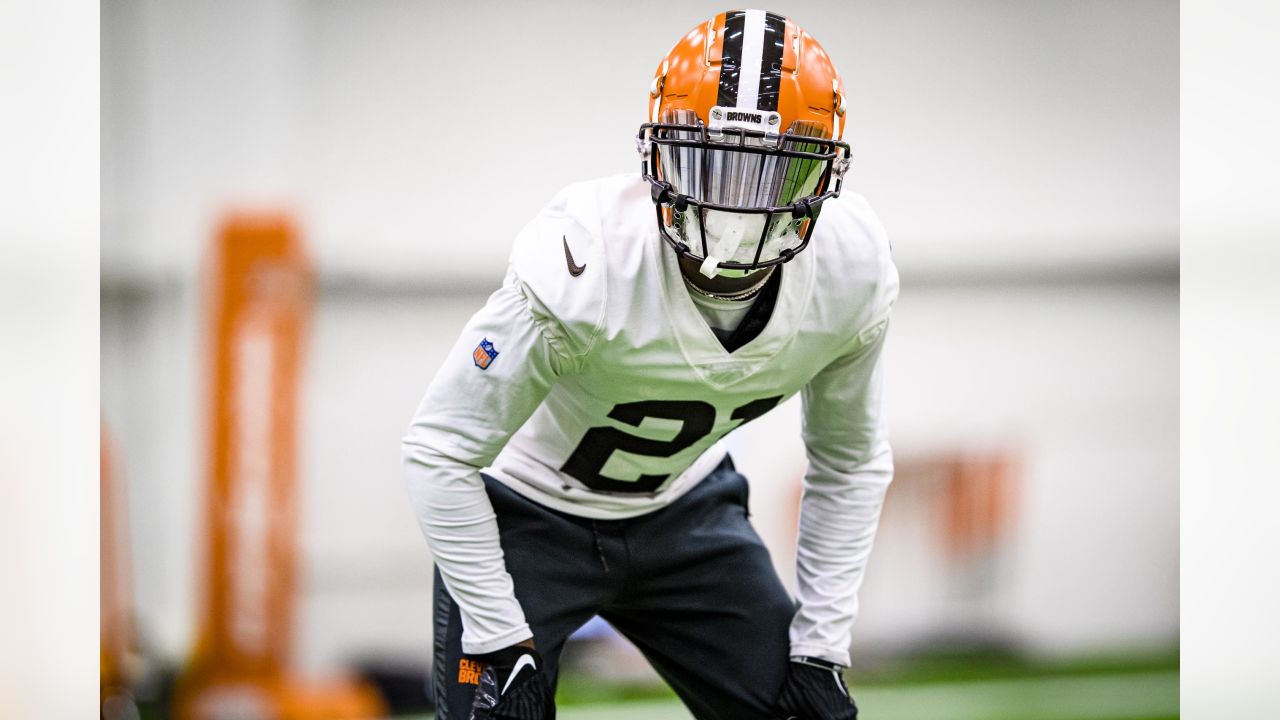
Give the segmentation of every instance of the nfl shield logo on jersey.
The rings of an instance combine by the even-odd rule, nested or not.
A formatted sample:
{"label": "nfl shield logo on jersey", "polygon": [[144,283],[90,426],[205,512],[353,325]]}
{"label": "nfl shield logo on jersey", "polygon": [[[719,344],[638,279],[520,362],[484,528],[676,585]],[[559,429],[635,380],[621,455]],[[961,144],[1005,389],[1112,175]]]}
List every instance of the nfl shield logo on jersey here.
{"label": "nfl shield logo on jersey", "polygon": [[484,338],[480,343],[473,351],[473,360],[476,366],[482,370],[487,369],[494,360],[499,354],[491,342]]}

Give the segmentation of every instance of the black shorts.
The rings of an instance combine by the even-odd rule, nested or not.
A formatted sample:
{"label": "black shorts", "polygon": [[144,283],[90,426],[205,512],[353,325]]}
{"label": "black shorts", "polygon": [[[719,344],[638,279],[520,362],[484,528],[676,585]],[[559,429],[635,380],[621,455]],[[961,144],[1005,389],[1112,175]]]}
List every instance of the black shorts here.
{"label": "black shorts", "polygon": [[[591,520],[553,510],[527,499],[486,475],[484,484],[496,512],[506,566],[553,685],[563,645],[570,635],[597,613],[635,645],[699,720],[772,720],[771,708],[784,679],[789,659],[788,629],[796,608],[773,568],[768,552],[747,518],[747,482],[728,459],[674,504],[643,516],[622,520]],[[461,616],[436,572],[435,579],[435,646],[433,679],[438,720],[466,720],[476,685],[463,681],[475,677],[461,650]]]}

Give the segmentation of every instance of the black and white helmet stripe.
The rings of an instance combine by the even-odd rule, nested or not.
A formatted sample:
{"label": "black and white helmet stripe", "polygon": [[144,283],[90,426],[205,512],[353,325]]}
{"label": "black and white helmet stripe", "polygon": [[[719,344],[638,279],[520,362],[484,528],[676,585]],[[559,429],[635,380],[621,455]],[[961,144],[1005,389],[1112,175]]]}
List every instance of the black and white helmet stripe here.
{"label": "black and white helmet stripe", "polygon": [[717,106],[769,111],[776,111],[781,80],[785,32],[785,19],[781,16],[761,10],[730,11],[726,16]]}

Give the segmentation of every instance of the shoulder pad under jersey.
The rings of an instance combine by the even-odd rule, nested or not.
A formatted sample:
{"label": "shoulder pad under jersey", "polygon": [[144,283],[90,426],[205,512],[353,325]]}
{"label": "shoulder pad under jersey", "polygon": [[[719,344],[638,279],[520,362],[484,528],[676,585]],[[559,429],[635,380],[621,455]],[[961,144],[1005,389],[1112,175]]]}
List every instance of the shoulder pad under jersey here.
{"label": "shoulder pad under jersey", "polygon": [[816,232],[821,232],[820,243],[814,248],[822,258],[818,272],[819,292],[841,295],[840,301],[857,310],[853,314],[853,325],[847,329],[853,335],[874,334],[889,316],[892,306],[898,297],[899,279],[886,231],[865,198],[857,193],[846,191],[835,201],[824,204]]}
{"label": "shoulder pad under jersey", "polygon": [[523,228],[515,240],[510,258],[507,281],[514,284],[528,300],[535,319],[557,353],[575,363],[588,353],[603,324],[607,293],[607,265],[599,229],[597,201],[591,183],[580,183],[565,188]]}

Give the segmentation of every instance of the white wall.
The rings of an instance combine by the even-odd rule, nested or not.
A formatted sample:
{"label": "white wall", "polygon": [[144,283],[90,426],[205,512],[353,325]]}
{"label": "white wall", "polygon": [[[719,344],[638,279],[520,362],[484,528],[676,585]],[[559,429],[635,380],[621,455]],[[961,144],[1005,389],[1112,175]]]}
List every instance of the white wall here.
{"label": "white wall", "polygon": [[[302,437],[304,582],[299,657],[309,667],[327,666],[366,650],[426,656],[430,557],[408,510],[399,475],[397,443],[407,418],[454,334],[501,274],[510,237],[563,183],[635,168],[631,142],[653,66],[680,33],[721,8],[705,4],[475,3],[446,8],[411,2],[112,2],[103,15],[103,219],[102,402],[130,482],[137,599],[144,626],[161,652],[176,657],[189,646],[195,600],[197,496],[204,461],[198,269],[213,223],[228,207],[284,205],[296,211],[324,280],[306,363]],[[1026,469],[1013,542],[993,576],[999,600],[977,620],[1050,652],[1166,642],[1177,628],[1177,294],[1177,5],[1164,2],[1007,2],[784,3],[773,6],[810,28],[834,55],[852,91],[853,188],[869,196],[891,232],[904,284],[889,351],[895,442],[903,454],[1009,444],[1024,453]],[[868,577],[858,641],[869,646],[906,642],[957,622],[920,570],[932,560],[917,550],[905,524],[887,528]],[[799,459],[792,405],[744,429],[743,464],[753,476],[756,519],[787,570],[787,519],[774,512]]]}
{"label": "white wall", "polygon": [[[317,260],[326,271],[427,280],[498,275],[510,237],[562,186],[577,180],[637,169],[632,137],[644,116],[648,84],[662,55],[687,29],[723,8],[700,2],[603,3],[219,2],[113,2],[104,16],[103,266],[109,276],[190,276],[212,220],[230,204],[285,202],[304,216]],[[893,232],[901,264],[944,271],[989,266],[1171,262],[1177,247],[1177,5],[1161,0],[1051,2],[927,0],[907,3],[801,2],[775,4],[816,34],[841,67],[852,97],[847,137],[855,152],[849,184],[869,197]]]}

